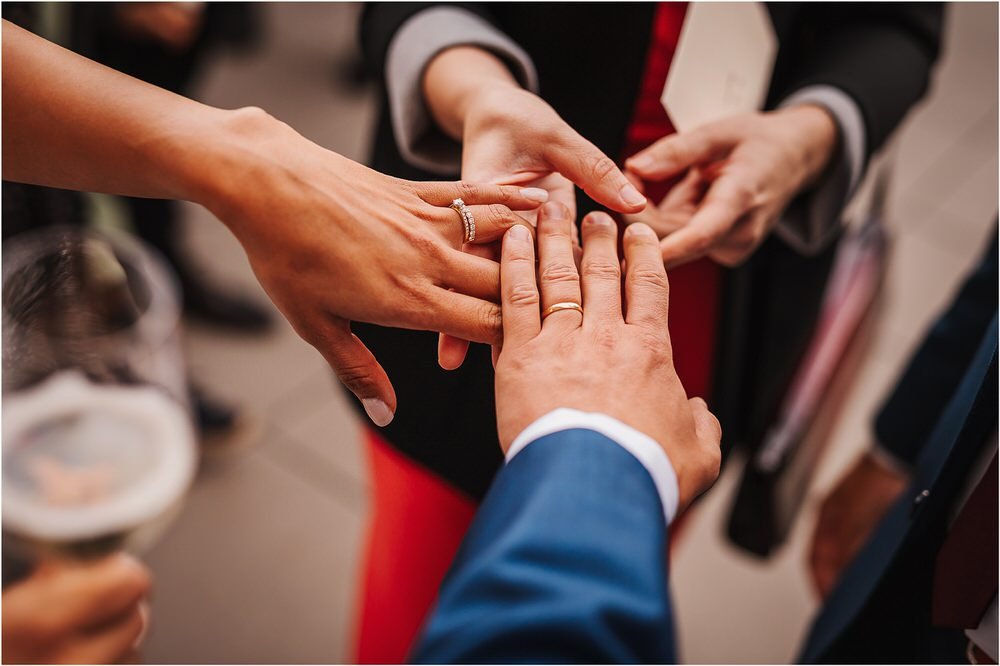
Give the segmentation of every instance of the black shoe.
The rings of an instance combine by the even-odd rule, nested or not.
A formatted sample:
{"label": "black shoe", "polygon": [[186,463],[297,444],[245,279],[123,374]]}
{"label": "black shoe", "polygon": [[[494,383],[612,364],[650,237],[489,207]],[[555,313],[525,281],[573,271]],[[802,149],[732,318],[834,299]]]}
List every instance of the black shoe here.
{"label": "black shoe", "polygon": [[232,407],[209,396],[197,386],[189,385],[189,392],[200,448],[203,454],[219,454],[229,452],[240,448],[251,441],[259,428],[254,427],[254,420]]}
{"label": "black shoe", "polygon": [[210,397],[198,387],[191,385],[189,391],[195,423],[197,427],[199,435],[215,435],[222,434],[232,430],[237,420],[236,409]]}
{"label": "black shoe", "polygon": [[219,288],[204,280],[195,281],[188,276],[181,276],[181,283],[185,313],[206,323],[242,332],[255,333],[265,332],[274,324],[271,312],[261,305],[246,297],[236,294],[224,292]]}

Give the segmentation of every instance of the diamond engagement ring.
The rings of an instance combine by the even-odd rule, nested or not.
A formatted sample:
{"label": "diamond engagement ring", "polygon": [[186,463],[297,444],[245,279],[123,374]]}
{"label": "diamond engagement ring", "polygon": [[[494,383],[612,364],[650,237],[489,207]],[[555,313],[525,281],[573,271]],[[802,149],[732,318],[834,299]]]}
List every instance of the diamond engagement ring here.
{"label": "diamond engagement ring", "polygon": [[471,212],[461,198],[457,198],[448,206],[455,210],[460,215],[463,225],[463,243],[469,243],[474,242],[476,235],[476,227],[474,218]]}

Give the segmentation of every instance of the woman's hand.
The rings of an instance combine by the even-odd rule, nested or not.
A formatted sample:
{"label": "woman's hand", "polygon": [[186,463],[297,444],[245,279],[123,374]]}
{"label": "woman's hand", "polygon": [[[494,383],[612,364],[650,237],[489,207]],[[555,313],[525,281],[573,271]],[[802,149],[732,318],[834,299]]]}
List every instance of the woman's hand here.
{"label": "woman's hand", "polygon": [[666,137],[627,160],[626,169],[633,181],[659,181],[683,175],[683,179],[659,205],[627,218],[629,222],[642,221],[653,227],[661,238],[662,256],[668,266],[675,266],[706,255],[723,265],[734,266],[745,260],[767,236],[791,201],[820,177],[834,153],[837,143],[837,127],[829,113],[817,106],[804,105],[765,113],[754,113],[713,122],[692,131]]}
{"label": "woman's hand", "polygon": [[361,400],[375,424],[387,425],[396,409],[396,397],[385,371],[350,329],[350,320],[414,329],[439,331],[478,342],[495,343],[500,338],[499,269],[498,263],[460,251],[464,231],[459,213],[447,206],[456,198],[462,198],[476,218],[476,242],[488,243],[501,237],[505,230],[521,220],[512,210],[531,210],[548,196],[538,189],[457,183],[414,183],[388,177],[317,146],[258,109],[234,111],[210,169],[224,178],[201,177],[195,180],[214,184],[198,196],[233,232],[240,241],[261,284],[298,333],[320,351],[345,385]]}
{"label": "woman's hand", "polygon": [[27,578],[4,589],[2,597],[3,663],[117,663],[133,657],[148,626],[148,610],[145,600],[151,583],[146,568],[129,556],[115,555],[96,562],[44,562]]}
{"label": "woman's hand", "polygon": [[[513,227],[504,237],[501,270],[504,338],[496,369],[496,395],[499,439],[505,451],[520,432],[540,417],[559,407],[607,414],[648,435],[664,448],[677,474],[682,508],[712,484],[719,474],[720,458],[720,426],[699,397],[689,401],[674,368],[667,324],[669,286],[654,232],[644,225],[632,225],[624,235],[625,277],[623,293],[615,222],[605,213],[591,213],[583,221],[583,260],[578,274],[570,235],[573,222],[565,208],[555,202],[544,206],[537,225],[538,265],[536,278],[534,245],[526,226]],[[570,309],[556,311],[542,319],[541,312],[556,303],[582,303],[583,313]]]}
{"label": "woman's hand", "polygon": [[[462,46],[444,50],[428,65],[424,79],[424,94],[433,117],[442,130],[462,143],[462,177],[465,181],[527,186],[544,189],[551,200],[563,204],[575,219],[576,202],[574,183],[596,201],[616,211],[624,213],[637,212],[645,206],[645,199],[621,172],[613,161],[575,131],[542,99],[519,86],[505,65],[493,55],[477,47]],[[439,363],[446,369],[459,368],[469,347],[467,341],[442,335],[439,351]],[[466,250],[495,259],[499,257],[499,246],[493,245]],[[536,214],[530,210],[521,216],[533,225]]]}
{"label": "woman's hand", "polygon": [[350,330],[350,320],[448,333],[481,342],[497,342],[500,332],[498,264],[460,251],[463,227],[458,213],[446,207],[457,197],[469,204],[477,221],[476,241],[489,243],[520,219],[511,210],[530,210],[547,198],[546,191],[522,187],[476,186],[458,183],[411,183],[385,176],[320,147],[258,109],[222,110],[209,107],[141,82],[87,60],[3,21],[3,178],[41,185],[132,196],[189,200],[207,206],[239,238],[262,285],[296,330],[319,350],[379,426],[390,422],[397,402],[385,372]]}

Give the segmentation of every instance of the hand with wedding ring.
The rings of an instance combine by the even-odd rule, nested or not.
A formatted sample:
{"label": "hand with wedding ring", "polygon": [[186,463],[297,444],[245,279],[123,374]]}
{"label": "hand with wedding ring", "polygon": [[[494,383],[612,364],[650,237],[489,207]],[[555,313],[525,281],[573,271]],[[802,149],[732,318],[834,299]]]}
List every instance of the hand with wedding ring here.
{"label": "hand with wedding ring", "polygon": [[321,352],[345,385],[361,400],[372,421],[381,427],[393,419],[397,398],[385,370],[350,329],[351,320],[409,329],[432,330],[483,343],[497,343],[500,337],[499,266],[495,261],[461,251],[462,244],[497,242],[508,228],[523,221],[515,212],[536,209],[549,195],[539,188],[440,182],[411,182],[389,177],[321,148],[259,110],[243,109],[243,117],[233,119],[234,134],[249,137],[241,147],[247,157],[226,168],[226,186],[205,203],[238,237],[262,286],[299,334]]}
{"label": "hand with wedding ring", "polygon": [[[396,396],[384,370],[350,329],[351,320],[398,327],[444,332],[477,342],[496,343],[500,339],[499,267],[496,262],[460,251],[463,241],[492,242],[523,219],[513,212],[535,209],[549,197],[547,191],[525,185],[476,185],[465,183],[416,183],[388,177],[315,144],[260,109],[218,110],[109,70],[3,21],[4,179],[47,186],[141,197],[181,199],[203,205],[230,228],[242,245],[261,284],[298,333],[318,349],[378,425],[388,424],[396,409]],[[449,208],[459,198],[463,201],[459,211]]]}
{"label": "hand with wedding ring", "polygon": [[688,399],[675,371],[667,326],[668,282],[655,233],[643,223],[630,226],[624,235],[625,277],[623,293],[615,222],[605,213],[592,213],[582,221],[583,257],[579,272],[573,257],[572,222],[568,209],[555,201],[542,206],[537,227],[538,266],[536,283],[535,245],[526,226],[514,226],[504,235],[500,270],[504,337],[496,368],[496,396],[499,438],[505,451],[522,430],[549,411],[562,407],[607,414],[655,439],[667,453],[678,477],[682,507],[714,483],[719,471],[721,430],[701,398]]}
{"label": "hand with wedding ring", "polygon": [[[628,180],[611,159],[567,124],[548,103],[533,93],[521,88],[504,63],[492,53],[474,46],[457,46],[438,53],[426,68],[423,81],[425,98],[435,120],[442,130],[462,143],[462,178],[467,181],[528,186],[545,190],[550,200],[563,203],[575,218],[576,200],[575,186],[579,186],[596,201],[620,213],[636,213],[646,205],[645,198]],[[446,369],[458,368],[465,359],[468,341],[443,335],[439,347],[439,364]],[[495,259],[499,258],[499,248],[494,245],[479,245],[465,250]],[[534,210],[520,214],[532,225],[535,220]]]}

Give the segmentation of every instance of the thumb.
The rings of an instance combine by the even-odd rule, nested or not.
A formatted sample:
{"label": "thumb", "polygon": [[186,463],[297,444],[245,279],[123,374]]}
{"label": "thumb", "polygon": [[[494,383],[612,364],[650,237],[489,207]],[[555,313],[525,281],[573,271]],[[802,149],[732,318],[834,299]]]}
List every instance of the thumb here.
{"label": "thumb", "polygon": [[631,171],[648,180],[659,181],[675,176],[693,167],[718,160],[728,154],[736,142],[736,137],[722,124],[712,124],[689,132],[670,135],[663,138],[626,160],[626,168]]}
{"label": "thumb", "polygon": [[361,402],[367,414],[375,425],[383,427],[389,424],[393,419],[397,404],[394,390],[385,371],[362,341],[350,331],[350,321],[336,318],[333,324],[321,332],[313,343],[322,354],[340,380]]}
{"label": "thumb", "polygon": [[464,363],[470,344],[468,341],[455,337],[440,333],[438,345],[438,358],[439,366],[445,370],[454,370],[459,368]]}
{"label": "thumb", "polygon": [[642,210],[647,200],[625,176],[613,161],[591,143],[567,126],[559,139],[546,148],[546,156],[551,165],[560,173],[582,189],[597,202],[619,213],[634,213]]}

